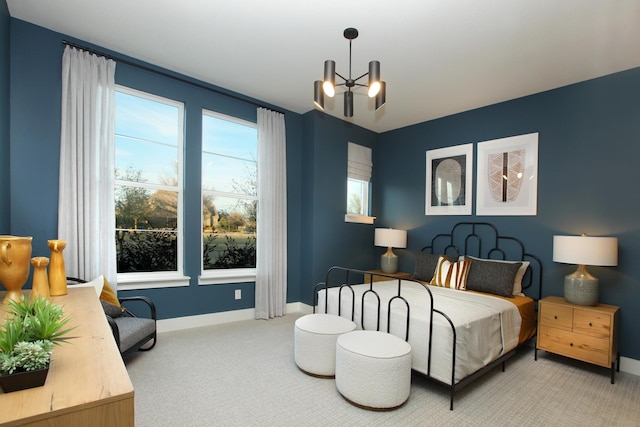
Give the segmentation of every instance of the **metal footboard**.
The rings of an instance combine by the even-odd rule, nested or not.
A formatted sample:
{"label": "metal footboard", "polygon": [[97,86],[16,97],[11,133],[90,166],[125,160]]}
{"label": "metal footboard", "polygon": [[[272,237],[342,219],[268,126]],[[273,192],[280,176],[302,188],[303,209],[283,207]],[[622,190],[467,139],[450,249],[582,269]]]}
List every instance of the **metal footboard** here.
{"label": "metal footboard", "polygon": [[[374,283],[382,279],[386,281],[395,281],[397,285],[394,294],[390,299],[386,307],[387,323],[385,332],[391,333],[392,327],[392,310],[396,314],[403,309],[405,316],[402,317],[404,329],[404,340],[409,341],[411,306],[402,293],[403,289],[403,283],[415,283],[421,286],[427,294],[429,299],[429,322],[427,356],[427,373],[417,372],[430,380],[445,386],[449,388],[450,398],[450,410],[453,410],[455,392],[502,362],[504,372],[504,362],[515,353],[515,349],[500,357],[486,366],[458,381],[455,381],[457,346],[457,333],[453,322],[447,314],[433,307],[433,296],[428,286],[418,280],[408,279],[400,279],[394,276],[338,266],[334,266],[328,270],[325,282],[320,282],[315,286],[313,299],[314,303],[313,312],[315,313],[318,306],[318,300],[320,291],[324,290],[324,313],[329,313],[328,289],[333,288],[338,288],[338,304],[337,311],[338,315],[347,317],[359,324],[362,329],[381,331],[381,300],[380,296],[374,287]],[[433,326],[434,315],[442,316],[451,329],[452,334],[451,349],[452,359],[451,363],[450,384],[444,382],[432,377],[431,373]],[[374,298],[375,306],[375,325],[365,325],[365,298]],[[356,320],[356,297],[352,285],[368,285],[368,289],[364,291],[358,302],[360,309],[360,318]],[[350,313],[343,313],[342,309],[343,295],[345,291],[351,298]],[[363,277],[369,275],[369,280],[365,283]],[[399,311],[396,306],[400,307]]]}
{"label": "metal footboard", "polygon": [[[318,305],[318,298],[320,291],[324,289],[324,313],[329,312],[328,288],[339,288],[338,295],[338,305],[337,309],[338,315],[349,317],[353,322],[358,320],[362,329],[368,329],[365,324],[365,300],[367,296],[375,298],[376,306],[375,321],[375,330],[380,332],[381,314],[381,299],[373,284],[380,279],[397,282],[395,295],[390,298],[386,308],[387,319],[386,332],[391,334],[392,320],[392,310],[397,306],[404,307],[404,340],[408,342],[411,325],[410,320],[411,306],[402,293],[404,281],[420,285],[428,295],[429,301],[429,322],[427,354],[427,374],[422,374],[428,378],[442,384],[446,384],[431,377],[433,321],[434,314],[442,316],[451,327],[452,335],[452,356],[450,398],[450,409],[453,410],[453,401],[456,388],[455,377],[456,349],[456,331],[452,321],[446,314],[433,307],[433,296],[428,286],[418,280],[408,279],[402,279],[389,275],[335,266],[328,270],[325,282],[318,283],[314,289],[314,314]],[[359,302],[360,308],[360,319],[355,319],[355,293],[351,286],[356,285],[362,285],[363,283],[369,287],[362,295]],[[342,298],[343,292],[349,292],[352,298],[351,313],[342,313]],[[363,279],[365,275],[369,276],[369,281],[365,283]]]}

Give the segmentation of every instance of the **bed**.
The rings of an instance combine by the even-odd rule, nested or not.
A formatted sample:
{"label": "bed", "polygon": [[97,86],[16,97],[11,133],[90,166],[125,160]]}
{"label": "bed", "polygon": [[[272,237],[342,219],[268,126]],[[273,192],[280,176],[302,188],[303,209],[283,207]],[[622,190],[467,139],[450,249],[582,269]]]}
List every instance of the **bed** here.
{"label": "bed", "polygon": [[325,282],[319,283],[314,290],[314,311],[349,317],[362,329],[387,331],[404,339],[412,346],[412,370],[450,388],[450,409],[453,409],[455,391],[501,363],[505,369],[504,362],[515,353],[516,349],[536,335],[536,303],[541,297],[541,263],[537,257],[526,252],[523,243],[517,238],[500,235],[496,227],[489,223],[463,222],[454,225],[450,232],[436,235],[416,256],[414,271],[411,279],[401,279],[393,276],[337,266],[328,270]]}

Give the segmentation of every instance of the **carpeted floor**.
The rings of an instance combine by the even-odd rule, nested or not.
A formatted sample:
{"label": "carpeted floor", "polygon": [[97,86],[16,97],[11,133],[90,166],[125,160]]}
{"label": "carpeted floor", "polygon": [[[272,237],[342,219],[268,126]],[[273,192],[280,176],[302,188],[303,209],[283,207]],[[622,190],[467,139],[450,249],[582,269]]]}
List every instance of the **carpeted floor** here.
{"label": "carpeted floor", "polygon": [[530,426],[640,426],[640,377],[621,372],[616,377],[616,384],[611,385],[608,370],[542,352],[534,362],[532,347],[525,349],[510,360],[504,373],[498,368],[458,392],[456,396],[454,411],[450,411],[448,389],[433,383],[418,375],[413,376],[410,399],[401,408],[388,412],[376,412],[360,409],[346,402],[336,390],[334,380],[310,377],[297,369],[293,359],[293,323],[302,314],[294,313],[281,318],[265,321],[251,320],[161,334],[157,345],[152,351],[137,354],[127,360],[127,367],[135,389],[136,427],[181,426]]}

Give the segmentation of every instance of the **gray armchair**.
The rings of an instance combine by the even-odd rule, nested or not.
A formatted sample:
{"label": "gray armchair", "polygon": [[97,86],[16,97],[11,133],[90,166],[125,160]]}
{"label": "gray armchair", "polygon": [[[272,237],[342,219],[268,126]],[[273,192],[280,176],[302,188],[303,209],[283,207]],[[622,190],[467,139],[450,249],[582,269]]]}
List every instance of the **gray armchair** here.
{"label": "gray armchair", "polygon": [[[156,308],[154,303],[147,297],[141,296],[126,297],[118,298],[121,305],[122,309],[101,301],[105,314],[107,320],[112,330],[114,338],[122,357],[124,357],[136,351],[147,351],[152,349],[155,345],[157,341],[156,316]],[[87,283],[85,280],[71,277],[67,277],[67,282],[71,287],[75,283]],[[134,307],[136,311],[140,316],[130,309]]]}

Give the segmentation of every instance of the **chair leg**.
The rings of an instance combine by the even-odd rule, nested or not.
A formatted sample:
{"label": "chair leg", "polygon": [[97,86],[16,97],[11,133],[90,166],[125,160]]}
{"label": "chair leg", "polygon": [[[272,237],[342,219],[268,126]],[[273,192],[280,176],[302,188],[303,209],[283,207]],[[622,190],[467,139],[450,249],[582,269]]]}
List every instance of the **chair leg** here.
{"label": "chair leg", "polygon": [[[157,342],[157,332],[153,337],[153,343],[150,347],[146,347],[146,348],[141,347],[137,350],[142,351],[148,351],[154,348]],[[145,344],[146,346],[146,343]]]}

